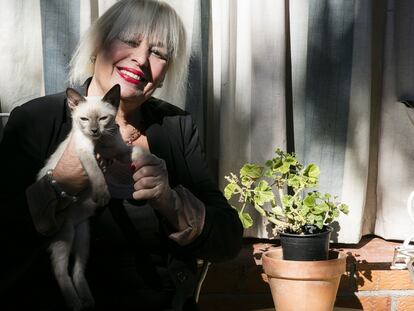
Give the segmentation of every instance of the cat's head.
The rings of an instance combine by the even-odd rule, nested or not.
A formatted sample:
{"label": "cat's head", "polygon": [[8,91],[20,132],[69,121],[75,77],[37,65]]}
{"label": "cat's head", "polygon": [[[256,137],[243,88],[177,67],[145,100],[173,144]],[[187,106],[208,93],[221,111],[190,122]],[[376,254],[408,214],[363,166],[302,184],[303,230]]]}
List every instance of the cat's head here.
{"label": "cat's head", "polygon": [[71,88],[66,89],[67,101],[68,105],[72,112],[73,126],[77,128],[85,135],[94,139],[99,139],[102,135],[109,134],[116,128],[115,119],[120,100],[120,86],[117,84],[106,93],[104,97],[93,97],[95,96],[84,97],[75,90]]}

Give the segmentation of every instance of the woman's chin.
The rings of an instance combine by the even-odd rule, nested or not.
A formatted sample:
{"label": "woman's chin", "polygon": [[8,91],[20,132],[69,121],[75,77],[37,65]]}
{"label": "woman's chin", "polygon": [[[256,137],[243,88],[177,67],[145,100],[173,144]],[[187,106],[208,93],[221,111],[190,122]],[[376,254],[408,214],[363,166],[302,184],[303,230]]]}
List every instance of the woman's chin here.
{"label": "woman's chin", "polygon": [[142,93],[143,86],[135,85],[128,83],[123,82],[123,83],[116,82],[115,84],[118,83],[120,84],[121,90],[121,97],[132,97],[141,95]]}

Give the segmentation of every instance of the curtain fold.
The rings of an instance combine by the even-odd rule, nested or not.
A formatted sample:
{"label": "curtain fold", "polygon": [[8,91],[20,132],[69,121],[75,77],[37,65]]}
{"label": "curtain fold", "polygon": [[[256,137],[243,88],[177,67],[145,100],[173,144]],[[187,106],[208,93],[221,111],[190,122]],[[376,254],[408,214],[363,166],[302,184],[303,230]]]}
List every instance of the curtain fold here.
{"label": "curtain fold", "polygon": [[33,98],[44,94],[44,85],[43,81],[44,75],[43,70],[41,17],[40,0],[27,1],[21,0],[12,1],[4,0],[0,0],[0,62],[2,65],[2,69],[0,73],[0,99],[2,112],[9,112],[15,107]]}
{"label": "curtain fold", "polygon": [[80,0],[69,1],[51,0],[41,0],[41,14],[43,53],[43,70],[46,74],[44,76],[45,81],[44,88],[46,94],[50,94],[60,92],[68,86],[67,76],[68,72],[68,65],[75,46],[79,40],[80,28]]}
{"label": "curtain fold", "polygon": [[[339,219],[335,226],[337,233],[333,238],[338,242],[357,243],[362,235],[373,233],[387,239],[403,239],[414,234],[414,226],[406,211],[406,199],[414,187],[414,144],[410,142],[414,131],[414,109],[404,106],[399,100],[414,100],[414,22],[410,14],[414,9],[414,1],[405,0],[168,0],[182,18],[187,30],[189,62],[187,88],[184,94],[161,89],[158,96],[190,112],[198,126],[209,164],[222,189],[225,183],[224,176],[236,171],[246,162],[260,162],[272,156],[275,148],[293,148],[302,162],[318,164],[321,168],[321,190],[335,195],[350,206],[350,214]],[[64,90],[66,86],[67,64],[78,40],[92,22],[117,0],[32,0],[0,0],[0,60],[3,66],[0,76],[0,103],[2,112],[7,112],[32,98]],[[270,238],[266,223],[253,211],[256,225],[244,233],[246,237]]]}
{"label": "curtain fold", "polygon": [[332,237],[334,241],[349,242],[358,241],[361,235],[367,183],[369,156],[370,118],[370,23],[371,1],[307,1],[305,7],[302,1],[291,1],[293,84],[295,140],[295,149],[298,156],[305,163],[316,163],[321,167],[320,190],[331,193],[351,206],[349,215],[343,217],[333,225],[337,234]]}
{"label": "curtain fold", "polygon": [[375,228],[375,234],[391,239],[398,239],[414,235],[414,225],[406,210],[406,200],[410,192],[414,190],[413,182],[414,178],[414,146],[412,139],[414,132],[414,111],[398,101],[405,99],[413,99],[414,91],[413,85],[414,75],[412,71],[414,64],[414,46],[411,39],[414,34],[414,24],[410,13],[414,8],[414,3],[410,1],[388,1],[387,5],[384,64],[384,75],[382,92],[383,96],[380,114],[380,125],[379,138],[377,195],[378,201]]}
{"label": "curtain fold", "polygon": [[[274,152],[274,146],[286,147],[285,92],[285,78],[284,71],[285,47],[284,43],[285,11],[284,1],[262,1],[260,6],[248,0],[236,1],[218,1],[213,1],[213,18],[220,23],[219,39],[214,39],[213,49],[219,45],[220,54],[214,56],[220,58],[220,65],[217,69],[220,74],[214,81],[215,99],[219,101],[220,108],[219,181],[223,184],[223,176],[235,171],[246,161],[259,162],[271,156]],[[253,210],[253,218],[258,225],[251,229],[246,230],[245,236],[266,237],[268,233],[266,226],[262,225],[262,221]]]}

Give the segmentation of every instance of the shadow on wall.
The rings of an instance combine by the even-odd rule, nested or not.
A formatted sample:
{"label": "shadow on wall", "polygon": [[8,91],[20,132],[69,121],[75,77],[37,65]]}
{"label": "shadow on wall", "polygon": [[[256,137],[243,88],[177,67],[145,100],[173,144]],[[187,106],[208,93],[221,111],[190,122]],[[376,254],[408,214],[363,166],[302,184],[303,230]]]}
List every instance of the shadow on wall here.
{"label": "shadow on wall", "polygon": [[294,110],[298,113],[304,114],[305,140],[295,138],[295,141],[303,141],[303,155],[298,155],[307,163],[315,161],[321,168],[322,173],[320,182],[322,190],[340,194],[342,190],[349,113],[353,56],[355,1],[332,2],[328,1],[311,1],[309,10],[308,55],[307,60],[305,104],[302,111]]}

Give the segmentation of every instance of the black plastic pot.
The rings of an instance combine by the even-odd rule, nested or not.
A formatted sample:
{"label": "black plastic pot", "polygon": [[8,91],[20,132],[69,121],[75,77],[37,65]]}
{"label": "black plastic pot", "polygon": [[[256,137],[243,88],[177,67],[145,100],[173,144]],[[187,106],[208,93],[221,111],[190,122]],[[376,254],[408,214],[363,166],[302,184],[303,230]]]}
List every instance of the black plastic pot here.
{"label": "black plastic pot", "polygon": [[331,227],[326,226],[326,231],[320,232],[321,233],[298,235],[300,234],[282,233],[280,234],[280,238],[284,260],[309,261],[323,260],[327,260],[329,255],[329,249],[330,235],[332,231]]}

